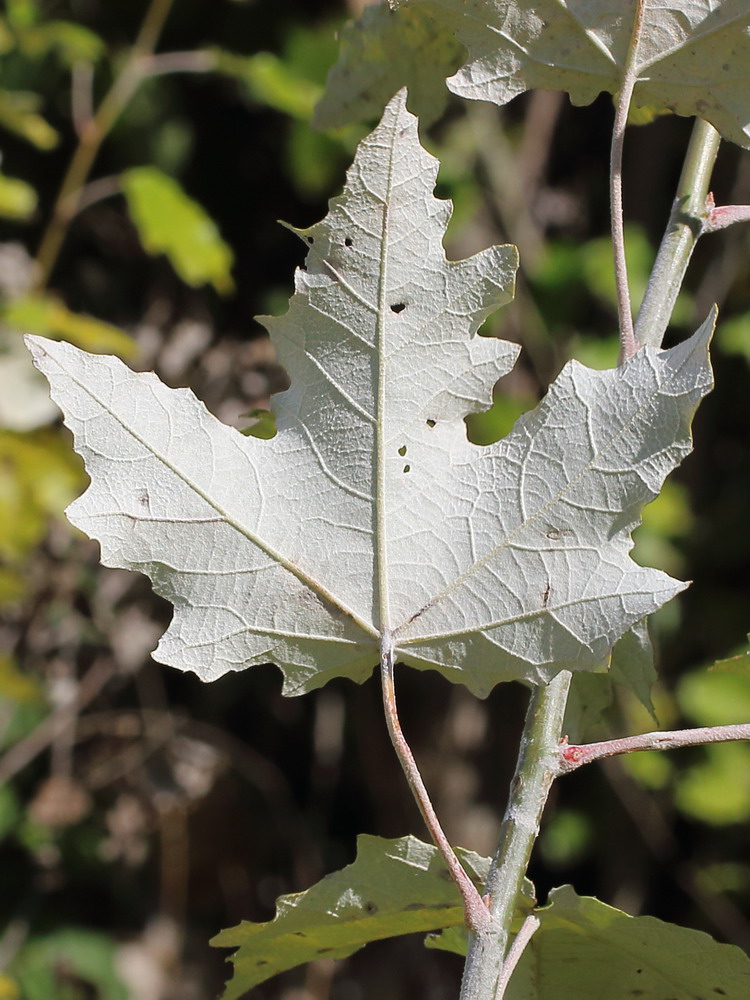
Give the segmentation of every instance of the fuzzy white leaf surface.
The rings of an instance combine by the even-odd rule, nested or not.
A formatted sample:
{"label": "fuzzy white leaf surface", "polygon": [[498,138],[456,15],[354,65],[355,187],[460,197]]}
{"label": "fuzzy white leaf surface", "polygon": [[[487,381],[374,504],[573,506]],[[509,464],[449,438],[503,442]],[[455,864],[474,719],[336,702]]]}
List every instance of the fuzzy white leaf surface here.
{"label": "fuzzy white leaf surface", "polygon": [[310,247],[286,316],[266,321],[292,387],[276,398],[277,436],[268,441],[244,436],[212,417],[189,390],[169,390],[152,374],[134,374],[116,359],[89,355],[68,345],[30,338],[36,364],[46,373],[93,483],[68,512],[73,522],[101,542],[103,563],[143,571],[175,606],[174,619],[156,651],[157,659],[211,679],[256,663],[275,662],[284,672],[286,694],[312,689],[338,674],[362,681],[377,662],[382,631],[391,632],[397,658],[421,669],[433,668],[481,695],[511,677],[540,682],[564,669],[598,669],[619,637],[685,586],[630,559],[630,532],[672,468],[690,449],[689,425],[695,406],[711,384],[706,349],[712,324],[709,320],[691,340],[663,353],[645,349],[618,371],[598,372],[568,364],[542,403],[497,444],[481,448],[467,441],[463,415],[490,406],[493,385],[515,362],[517,346],[475,334],[484,317],[511,297],[517,255],[512,247],[492,247],[465,261],[449,262],[441,245],[451,208],[433,195],[438,163],[422,149],[402,92],[390,103],[378,128],[361,144],[342,195],[332,201],[326,220],[300,234]]}
{"label": "fuzzy white leaf surface", "polygon": [[[396,0],[396,7],[424,7],[425,17],[444,27],[451,26],[470,54],[463,68],[447,82],[450,90],[464,97],[504,104],[525,90],[536,88],[568,91],[574,104],[589,104],[603,90],[615,95],[620,88],[634,21],[636,0],[539,0],[531,5],[523,0]],[[746,0],[645,0],[643,27],[635,65],[637,80],[633,97],[634,105],[668,108],[682,115],[697,115],[711,122],[725,137],[744,147],[750,146],[750,6]]]}

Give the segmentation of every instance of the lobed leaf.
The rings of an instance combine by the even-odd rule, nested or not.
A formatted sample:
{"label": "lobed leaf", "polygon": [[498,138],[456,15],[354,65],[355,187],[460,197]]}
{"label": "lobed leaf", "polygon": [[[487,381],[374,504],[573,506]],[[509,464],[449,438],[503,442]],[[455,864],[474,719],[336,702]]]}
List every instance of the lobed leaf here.
{"label": "lobed leaf", "polygon": [[[461,96],[503,104],[534,87],[569,91],[574,104],[589,104],[602,90],[618,93],[633,20],[635,0],[627,0],[614,11],[607,0],[547,0],[530,8],[526,3],[493,0],[393,0],[367,9],[359,21],[343,30],[340,55],[318,109],[318,124],[323,128],[369,117],[404,83],[415,92],[415,109],[431,120],[441,114],[446,102],[441,82],[459,66],[462,42],[469,54],[464,65],[449,82],[449,88]],[[668,5],[647,1],[645,25],[638,61],[639,79],[629,120],[642,123],[668,111],[707,118],[728,138],[746,147],[750,142],[750,128],[748,11],[742,0],[675,2]]]}
{"label": "lobed leaf", "polygon": [[169,390],[150,374],[134,374],[114,359],[91,357],[65,344],[31,341],[37,364],[49,378],[93,483],[68,512],[73,523],[101,541],[104,563],[143,571],[175,606],[175,616],[156,653],[158,659],[208,678],[269,660],[281,666],[288,695],[311,689],[340,674],[362,681],[378,660],[381,633],[390,632],[398,659],[421,669],[435,669],[482,696],[502,680],[545,681],[562,669],[600,670],[618,638],[685,586],[630,559],[630,532],[672,468],[690,449],[689,420],[711,381],[707,357],[712,318],[688,341],[666,352],[645,349],[620,370],[593,372],[571,361],[538,408],[522,417],[504,441],[481,448],[467,441],[464,414],[490,406],[493,384],[513,365],[518,346],[474,335],[487,315],[511,297],[516,249],[494,246],[465,261],[447,262],[442,245],[450,208],[432,196],[438,164],[419,146],[416,123],[400,94],[389,106],[379,127],[360,146],[343,195],[333,200],[327,220],[299,234],[310,248],[286,316],[266,321],[292,386],[276,400],[277,435],[268,441],[244,436],[216,421],[188,390]]}
{"label": "lobed leaf", "polygon": [[633,917],[593,898],[578,896],[569,885],[552,891],[550,905],[537,911],[541,924],[524,953],[507,990],[505,1000],[634,1000],[743,1000],[750,992],[750,958],[737,947],[716,942],[706,934],[667,923],[649,916]]}
{"label": "lobed leaf", "polygon": [[449,96],[444,81],[457,70],[465,58],[465,51],[450,26],[431,15],[429,9],[416,6],[394,10],[385,3],[366,6],[360,19],[344,27],[341,32],[339,58],[329,73],[325,92],[315,110],[313,125],[321,129],[337,128],[353,121],[365,121],[378,117],[386,103],[404,86],[408,87],[410,109],[419,117],[423,125],[429,124],[443,113]]}
{"label": "lobed leaf", "polygon": [[[410,836],[390,841],[363,834],[357,840],[357,857],[353,863],[340,871],[331,874],[305,892],[279,897],[275,919],[266,923],[244,922],[217,935],[211,942],[213,946],[238,948],[231,958],[235,971],[222,1000],[235,1000],[251,988],[284,970],[318,958],[345,958],[373,940],[464,925],[462,900],[437,849]],[[457,852],[465,869],[478,887],[485,882],[491,860],[459,848]],[[528,913],[534,902],[531,883],[525,882],[519,909]]]}

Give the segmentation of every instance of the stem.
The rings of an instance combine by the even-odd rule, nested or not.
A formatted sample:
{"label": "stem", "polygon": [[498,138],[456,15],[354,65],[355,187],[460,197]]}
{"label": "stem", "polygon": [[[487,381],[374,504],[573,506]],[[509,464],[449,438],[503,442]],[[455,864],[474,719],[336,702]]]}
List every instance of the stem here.
{"label": "stem", "polygon": [[719,133],[709,123],[696,118],[671,213],[636,321],[635,331],[638,344],[660,348],[695,245],[703,230],[710,179],[720,143]]}
{"label": "stem", "polygon": [[629,290],[624,240],[624,223],[622,189],[622,157],[625,131],[629,109],[637,77],[636,63],[638,46],[644,18],[645,0],[636,0],[634,20],[613,127],[610,161],[610,204],[615,278],[616,284],[621,349],[619,363],[629,360],[636,352],[639,346],[635,338]]}
{"label": "stem", "polygon": [[446,862],[448,869],[462,896],[466,925],[474,932],[487,933],[494,923],[478,891],[465,871],[442,829],[428,794],[414,757],[401,728],[396,705],[394,677],[394,660],[392,636],[388,630],[383,630],[381,645],[381,674],[384,710],[390,738],[410,787],[432,839]]}
{"label": "stem", "polygon": [[750,724],[730,725],[661,732],[657,731],[619,739],[574,746],[562,745],[559,750],[559,761],[560,773],[567,773],[596,760],[621,754],[642,751],[654,751],[719,742],[750,740]]}
{"label": "stem", "polygon": [[120,74],[116,78],[93,116],[83,125],[79,141],[65,175],[53,209],[50,221],[42,237],[36,259],[36,289],[46,287],[56,263],[71,221],[78,211],[80,192],[86,182],[103,141],[124,109],[143,78],[140,68],[144,60],[152,54],[174,0],[152,0],[139,33]]}
{"label": "stem", "polygon": [[170,52],[152,56],[147,56],[141,60],[140,72],[142,78],[151,77],[175,73],[202,73],[214,71],[217,66],[217,59],[215,53],[210,50],[188,50],[190,51]]}
{"label": "stem", "polygon": [[495,1000],[503,1000],[508,985],[514,970],[531,938],[539,927],[541,922],[535,915],[529,914],[525,920],[508,951],[499,979]]}
{"label": "stem", "polygon": [[712,196],[709,195],[706,203],[707,213],[701,234],[718,231],[738,222],[750,222],[750,205],[736,205],[714,206]]}
{"label": "stem", "polygon": [[538,831],[542,813],[553,781],[559,772],[559,745],[571,675],[569,671],[562,671],[548,684],[534,688],[527,710],[516,769],[500,833],[498,847],[489,872],[484,896],[495,924],[483,932],[474,932],[471,937],[461,990],[461,1000],[487,1000],[496,996],[502,973],[509,934],[517,901]]}
{"label": "stem", "polygon": [[80,711],[95,698],[116,673],[115,669],[110,662],[96,661],[80,681],[73,701],[55,710],[40,723],[30,734],[10,748],[0,759],[0,785],[7,783],[21,770],[52,744],[57,738],[74,724]]}

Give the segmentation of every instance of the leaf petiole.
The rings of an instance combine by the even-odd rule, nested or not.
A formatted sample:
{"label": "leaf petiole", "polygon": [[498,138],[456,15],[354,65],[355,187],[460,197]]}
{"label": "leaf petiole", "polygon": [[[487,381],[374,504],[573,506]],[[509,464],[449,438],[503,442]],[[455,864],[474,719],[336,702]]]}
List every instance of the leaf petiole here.
{"label": "leaf petiole", "polygon": [[443,856],[451,876],[459,889],[463,901],[466,926],[474,933],[492,932],[494,922],[480,894],[461,864],[441,826],[410,747],[404,736],[398,715],[395,696],[393,640],[390,630],[384,629],[382,634],[380,662],[384,710],[389,734],[410,788],[434,843]]}

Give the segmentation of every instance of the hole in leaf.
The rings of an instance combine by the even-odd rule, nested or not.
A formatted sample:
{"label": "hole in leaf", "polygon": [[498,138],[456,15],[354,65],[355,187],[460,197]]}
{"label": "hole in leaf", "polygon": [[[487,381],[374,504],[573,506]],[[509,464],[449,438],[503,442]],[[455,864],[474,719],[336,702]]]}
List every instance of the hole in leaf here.
{"label": "hole in leaf", "polygon": [[309,245],[310,243],[310,245],[314,244],[314,237],[310,236],[307,236],[306,239]]}
{"label": "hole in leaf", "polygon": [[405,303],[395,303],[390,306],[391,311],[397,314],[403,311],[406,307]]}
{"label": "hole in leaf", "polygon": [[406,445],[402,445],[398,450],[398,454],[402,457],[406,455],[407,450]]}
{"label": "hole in leaf", "polygon": [[344,242],[345,246],[350,247],[353,245],[353,241],[350,237],[346,237]]}
{"label": "hole in leaf", "polygon": [[406,473],[410,472],[411,467],[408,464],[403,467],[403,472]]}
{"label": "hole in leaf", "polygon": [[427,419],[426,423],[429,428],[434,428],[436,425],[436,421],[432,419]]}

